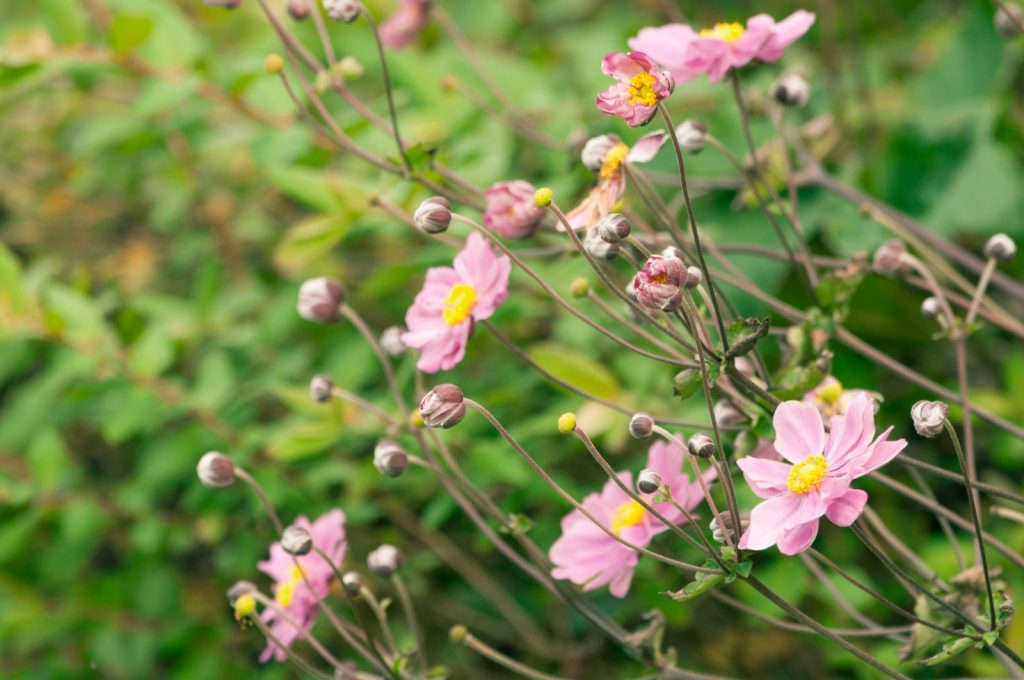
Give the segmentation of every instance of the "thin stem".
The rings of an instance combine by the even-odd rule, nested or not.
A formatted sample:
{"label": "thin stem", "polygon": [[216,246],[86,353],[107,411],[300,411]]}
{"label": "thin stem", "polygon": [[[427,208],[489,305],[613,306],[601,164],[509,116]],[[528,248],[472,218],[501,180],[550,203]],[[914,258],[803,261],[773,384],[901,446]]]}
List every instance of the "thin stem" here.
{"label": "thin stem", "polygon": [[964,322],[965,326],[969,326],[974,320],[978,312],[986,290],[997,265],[997,260],[994,258],[989,258],[986,263],[971,301]]}
{"label": "thin stem", "polygon": [[426,651],[426,646],[422,630],[418,623],[413,602],[404,582],[399,573],[395,572],[392,576],[391,580],[405,617],[408,626],[414,638],[418,656],[424,673],[430,668]]}
{"label": "thin stem", "polygon": [[[290,614],[287,610],[272,599],[257,591],[252,595],[267,608],[272,609],[277,617],[281,618],[295,629],[301,638],[306,640],[315,651],[327,662],[336,669],[342,669],[342,663],[316,639],[307,626],[304,626]],[[287,651],[287,647],[278,645],[278,649]],[[260,617],[253,616],[254,620]]]}
{"label": "thin stem", "polygon": [[[949,522],[944,517],[938,516],[936,518],[954,554],[960,572],[966,570],[966,564],[959,541]],[[908,465],[906,468],[908,474],[922,493],[934,502],[938,500],[918,469]]]}
{"label": "thin stem", "polygon": [[360,595],[365,601],[377,620],[379,626],[384,636],[386,645],[393,657],[398,655],[397,647],[394,640],[387,620],[387,616],[386,612],[380,603],[371,591],[365,585],[360,588]]}
{"label": "thin stem", "polygon": [[[333,680],[333,676],[327,674],[317,669],[311,664],[300,657],[287,646],[282,643],[272,632],[268,626],[258,617],[252,617],[253,623],[262,634],[278,649],[282,650],[288,659],[290,661],[302,671],[312,676],[321,680]],[[342,667],[334,669],[344,678],[352,678],[351,674],[347,673]]]}
{"label": "thin stem", "polygon": [[236,466],[235,471],[235,475],[243,481],[257,496],[274,527],[277,535],[280,536],[283,532],[283,526],[272,504],[259,483],[245,470]]}
{"label": "thin stem", "polygon": [[533,680],[565,680],[567,679],[543,673],[510,658],[487,645],[467,631],[462,640],[463,645],[509,670]]}
{"label": "thin stem", "polygon": [[391,80],[384,49],[380,39],[377,23],[368,10],[364,7],[361,12],[370,27],[377,50],[382,72],[382,78],[394,139],[404,167],[407,174],[411,175],[414,170],[408,157],[401,137],[396,108],[394,102]]}
{"label": "thin stem", "polygon": [[385,374],[386,380],[396,403],[405,418],[409,416],[409,410],[396,379],[390,358],[381,346],[377,337],[357,312],[347,304],[341,304],[340,308],[341,314],[352,323],[363,336],[377,355]]}

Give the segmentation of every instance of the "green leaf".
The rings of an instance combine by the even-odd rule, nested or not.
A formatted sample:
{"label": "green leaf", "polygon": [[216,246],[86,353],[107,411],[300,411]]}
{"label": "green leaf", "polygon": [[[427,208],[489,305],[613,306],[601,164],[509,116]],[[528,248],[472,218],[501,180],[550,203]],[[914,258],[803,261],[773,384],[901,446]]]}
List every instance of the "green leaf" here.
{"label": "green leaf", "polygon": [[[726,574],[711,574],[703,572],[698,572],[692,582],[688,584],[682,589],[678,591],[665,593],[676,601],[689,601],[707,592],[726,581]],[[706,560],[703,566],[710,568],[717,568],[717,563],[711,560]]]}
{"label": "green leaf", "polygon": [[[688,399],[694,395],[703,388],[703,379],[701,369],[685,369],[677,374],[673,380],[673,391],[676,396],[683,400]],[[708,364],[708,377],[710,385],[713,387],[719,376],[721,370],[719,364]]]}
{"label": "green leaf", "polygon": [[323,213],[335,213],[341,205],[340,194],[332,185],[331,176],[323,170],[297,166],[275,166],[267,169],[266,174],[268,179],[281,191],[293,199],[313,209]]}
{"label": "green leaf", "polygon": [[727,328],[727,335],[729,342],[729,350],[726,356],[732,358],[743,356],[753,350],[759,340],[768,333],[770,326],[770,321],[768,317],[760,319],[749,317],[735,321]]}
{"label": "green leaf", "polygon": [[109,31],[112,49],[119,54],[125,54],[138,48],[150,37],[154,26],[154,21],[151,17],[143,15],[133,15],[121,14],[114,18]]}
{"label": "green leaf", "polygon": [[287,462],[309,457],[325,451],[336,442],[340,434],[340,429],[338,425],[330,422],[314,421],[293,423],[287,426],[269,441],[267,448],[271,457],[280,461]]}
{"label": "green leaf", "polygon": [[622,389],[616,377],[604,366],[580,351],[570,349],[554,343],[535,344],[528,350],[528,354],[541,368],[554,376],[591,394],[606,399],[617,399]]}
{"label": "green leaf", "polygon": [[291,273],[299,271],[326,255],[348,233],[348,221],[333,215],[312,217],[302,220],[289,227],[274,252],[274,264],[282,272]]}

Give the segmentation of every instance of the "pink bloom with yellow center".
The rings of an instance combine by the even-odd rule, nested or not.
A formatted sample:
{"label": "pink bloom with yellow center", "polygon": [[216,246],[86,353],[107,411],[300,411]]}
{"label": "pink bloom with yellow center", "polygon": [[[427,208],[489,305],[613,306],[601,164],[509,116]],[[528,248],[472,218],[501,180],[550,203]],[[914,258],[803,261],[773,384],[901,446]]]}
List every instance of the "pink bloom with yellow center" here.
{"label": "pink bloom with yellow center", "polygon": [[879,403],[883,400],[879,393],[860,389],[845,389],[841,383],[834,377],[828,375],[818,386],[806,393],[802,399],[803,403],[810,405],[818,409],[824,418],[845,414],[849,407],[858,396],[863,396],[871,400],[876,411]]}
{"label": "pink bloom with yellow center", "polygon": [[829,434],[825,433],[821,415],[815,407],[796,401],[786,401],[778,406],[774,414],[775,450],[789,463],[748,456],[737,461],[751,490],[764,501],[752,509],[749,528],[740,541],[739,548],[759,550],[776,544],[782,554],[793,555],[806,550],[816,538],[820,518],[824,516],[838,526],[850,526],[862,512],[868,497],[866,492],[849,487],[852,481],[889,462],[907,445],[904,439],[888,441],[892,426],[875,438],[874,407],[872,401],[862,395],[853,400],[845,415],[831,417]]}
{"label": "pink bloom with yellow center", "polygon": [[531,236],[538,228],[546,211],[535,204],[534,199],[537,189],[530,182],[520,180],[495,183],[485,192],[486,206],[483,221],[485,226],[505,238],[525,238]]}
{"label": "pink bloom with yellow center", "polygon": [[[320,556],[313,552],[297,557],[287,554],[279,541],[271,544],[269,560],[258,563],[258,568],[275,580],[273,589],[275,601],[306,631],[311,630],[319,611],[317,600],[327,596],[334,574],[330,565]],[[346,549],[346,539],[344,527],[345,517],[341,510],[335,509],[324,513],[311,524],[305,516],[299,516],[293,524],[308,531],[315,546],[324,552],[335,565],[341,565]],[[290,647],[295,640],[304,636],[302,632],[282,617],[271,607],[266,607],[261,616],[263,621],[269,624],[272,633],[286,647]],[[264,663],[272,657],[279,661],[287,660],[286,651],[269,642],[259,659]]]}
{"label": "pink bloom with yellow center", "polygon": [[401,7],[379,26],[379,36],[382,44],[386,47],[397,49],[409,46],[418,36],[426,26],[429,21],[429,11],[432,4],[432,0],[401,0]]}
{"label": "pink bloom with yellow center", "polygon": [[422,371],[431,373],[452,368],[464,358],[466,345],[476,322],[490,317],[507,296],[511,264],[508,256],[497,256],[483,236],[476,232],[469,234],[464,249],[454,258],[453,267],[433,267],[428,270],[423,288],[416,297],[405,318],[407,330],[400,338],[406,347],[418,349],[422,353],[416,366]]}
{"label": "pink bloom with yellow center", "polygon": [[674,82],[670,74],[662,69],[652,58],[641,52],[622,53],[615,52],[605,55],[602,64],[602,72],[620,81],[597,96],[596,102],[598,109],[604,113],[620,117],[632,128],[647,124],[656,115],[658,103],[669,96],[674,88]]}
{"label": "pink bloom with yellow center", "polygon": [[744,66],[754,61],[773,62],[782,58],[786,47],[804,35],[815,22],[815,14],[799,9],[779,23],[766,14],[760,14],[750,18],[745,25],[736,22],[722,23],[697,31],[685,24],[677,23],[642,29],[637,36],[627,41],[630,47],[648,54],[672,74],[677,82],[685,82],[705,73],[713,83],[723,79],[731,69]]}
{"label": "pink bloom with yellow center", "polygon": [[[562,535],[551,547],[549,555],[554,565],[552,576],[558,579],[570,580],[588,591],[607,586],[613,596],[621,598],[627,594],[640,554],[612,538],[578,510],[573,510],[561,521]],[[645,548],[656,535],[669,529],[609,479],[601,492],[588,495],[582,502],[583,507],[605,526],[623,539]],[[646,466],[659,474],[663,483],[669,486],[673,498],[688,511],[692,511],[703,499],[701,487],[681,471],[685,451],[678,446],[656,441],[650,448]],[[678,524],[685,521],[682,513],[669,502],[651,504],[655,509],[670,521]],[[633,486],[632,474],[628,471],[617,475],[627,487]],[[713,475],[705,475],[705,479],[713,479]]]}

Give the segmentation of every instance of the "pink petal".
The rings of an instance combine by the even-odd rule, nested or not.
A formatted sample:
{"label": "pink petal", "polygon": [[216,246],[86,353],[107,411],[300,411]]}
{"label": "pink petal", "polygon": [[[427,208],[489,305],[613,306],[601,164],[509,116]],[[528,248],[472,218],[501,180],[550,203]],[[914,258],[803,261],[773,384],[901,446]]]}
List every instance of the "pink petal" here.
{"label": "pink petal", "polygon": [[778,537],[788,519],[799,507],[801,498],[793,494],[787,493],[770,498],[755,506],[751,513],[749,529],[743,536],[740,543],[740,549],[762,550],[776,543]]}
{"label": "pink petal", "polygon": [[776,43],[781,47],[785,47],[801,37],[809,30],[814,23],[816,18],[815,14],[802,10],[797,10],[785,19],[777,23],[774,31]]}
{"label": "pink petal", "polygon": [[796,401],[785,401],[777,407],[772,421],[776,432],[775,448],[783,457],[793,463],[798,463],[809,456],[822,454],[824,444],[824,431],[821,417],[816,409]]}
{"label": "pink petal", "polygon": [[668,139],[667,133],[659,130],[645,135],[638,140],[630,150],[626,158],[626,162],[631,163],[645,163],[652,160]]}
{"label": "pink petal", "polygon": [[854,472],[854,476],[862,476],[888,463],[906,447],[907,443],[905,439],[886,441],[893,428],[891,426],[880,434],[871,447],[866,457],[861,461],[858,469]]}
{"label": "pink petal", "polygon": [[696,34],[691,27],[685,24],[674,23],[659,27],[649,27],[640,30],[635,38],[631,38],[627,41],[631,49],[647,54],[660,64],[664,68],[670,72],[677,82],[683,82],[698,75],[684,68],[683,60],[688,44],[696,38]]}
{"label": "pink petal", "polygon": [[830,469],[842,466],[855,457],[863,453],[874,435],[874,406],[872,401],[861,394],[852,402],[844,415],[831,417],[830,430],[824,456],[830,464]]}
{"label": "pink petal", "polygon": [[863,510],[868,498],[868,493],[858,489],[849,489],[844,495],[830,503],[826,512],[826,516],[830,521],[838,526],[845,527],[850,526],[857,518]]}
{"label": "pink petal", "polygon": [[[612,52],[605,55],[602,61],[602,72],[606,75],[613,77],[622,82],[627,82],[638,73],[649,70],[653,64],[653,60],[640,53],[633,53],[627,54],[619,52]],[[650,65],[645,64],[643,60],[634,57],[635,54],[645,58]]]}
{"label": "pink petal", "polygon": [[761,498],[766,499],[786,492],[788,477],[792,467],[786,464],[771,460],[755,458],[751,456],[746,456],[738,459],[736,463],[743,472],[745,480],[755,494]]}
{"label": "pink petal", "polygon": [[808,549],[815,539],[817,534],[819,524],[819,520],[815,519],[792,528],[785,531],[780,535],[778,542],[778,547],[781,553],[788,555],[795,555]]}

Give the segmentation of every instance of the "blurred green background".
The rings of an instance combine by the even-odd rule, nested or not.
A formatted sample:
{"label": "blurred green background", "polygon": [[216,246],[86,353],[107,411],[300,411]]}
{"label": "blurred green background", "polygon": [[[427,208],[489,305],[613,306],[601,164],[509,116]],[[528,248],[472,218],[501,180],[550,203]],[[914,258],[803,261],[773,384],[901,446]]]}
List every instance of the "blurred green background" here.
{"label": "blurred green background", "polygon": [[[312,404],[305,391],[313,373],[330,372],[340,385],[390,408],[374,356],[350,326],[316,327],[297,318],[293,299],[303,277],[331,274],[346,282],[352,303],[378,331],[401,321],[427,267],[448,262],[453,253],[368,204],[378,194],[411,211],[427,193],[334,152],[298,118],[278,79],[263,74],[263,57],[280,48],[253,1],[230,13],[185,0],[5,0],[0,27],[0,678],[291,678],[284,665],[258,667],[259,635],[235,626],[222,593],[237,578],[269,585],[255,570],[274,534],[253,498],[239,487],[213,492],[195,481],[194,463],[208,448],[227,451],[262,480],[284,519],[340,507],[348,514],[349,566],[358,568],[376,543],[394,542],[408,554],[407,573],[436,658],[461,678],[506,677],[496,667],[447,642],[446,629],[459,621],[511,655],[578,678],[630,677],[643,670],[500,558],[423,470],[383,480],[371,464],[378,423],[351,408]],[[780,62],[744,74],[755,109],[782,68],[801,69],[816,88],[804,118],[831,113],[829,166],[836,174],[975,251],[997,230],[1024,239],[1024,76],[1021,40],[1002,40],[992,27],[992,2],[856,3],[820,0],[816,27]],[[665,23],[671,4],[700,26],[765,10],[778,18],[801,6],[793,2],[442,1],[516,105],[556,140],[577,140],[612,130],[632,142],[639,134],[596,112],[592,97],[608,85],[599,60],[644,26]],[[405,138],[439,150],[446,163],[482,185],[513,177],[551,186],[565,207],[592,181],[575,156],[525,143],[441,82],[451,73],[486,98],[477,76],[439,28],[432,25],[413,48],[389,54]],[[679,606],[658,593],[686,582],[663,566],[643,559],[628,600],[591,596],[628,628],[653,606],[666,612],[682,666],[744,677],[875,677],[855,660],[816,639],[767,628],[707,599]],[[451,381],[488,406],[578,498],[605,480],[580,447],[553,432],[556,414],[573,409],[620,468],[641,468],[645,446],[625,436],[625,419],[551,387],[480,331],[463,364],[435,381]],[[637,359],[560,314],[517,272],[512,295],[493,320],[539,361],[593,392],[644,410],[698,417],[701,399],[680,403],[671,396],[672,369]],[[955,385],[951,349],[916,312],[923,294],[900,283],[869,276],[855,298],[849,328],[942,384]],[[539,545],[550,546],[565,508],[478,417],[445,435],[470,473],[508,511],[530,516]],[[987,327],[971,338],[976,401],[1017,422],[1024,420],[1024,347]],[[926,393],[837,346],[834,373],[849,386],[878,390],[887,398],[878,420],[910,439],[914,456],[956,469],[947,442],[913,437],[908,406]],[[471,556],[555,638],[577,642],[553,661],[525,653],[494,611],[453,567],[439,541]],[[816,251],[842,257],[871,252],[888,234],[852,207],[818,190],[801,193],[801,214]],[[956,564],[932,517],[868,480],[872,506],[944,576],[953,576]],[[696,202],[701,223],[718,242],[777,245],[762,215],[729,192],[713,192]],[[679,86],[670,107],[676,119],[699,117],[738,154],[744,147],[729,89],[700,81]],[[771,551],[755,567],[776,589],[836,627],[851,624],[802,566]],[[977,435],[983,480],[1021,490],[1024,444],[981,425]],[[385,112],[378,65],[364,24],[331,27],[336,50],[360,60],[367,72],[350,87],[380,114]],[[830,526],[815,545],[909,607],[906,596],[847,533]],[[803,306],[799,287],[780,264],[739,256],[735,261],[768,290]],[[1003,669],[973,651],[938,669],[910,669],[914,677],[1001,676]],[[327,99],[345,132],[380,154],[393,154],[391,144],[337,100]],[[731,167],[711,149],[688,163],[693,178],[730,177]],[[1017,550],[1024,548],[1024,526],[986,514],[986,527]],[[585,269],[562,257],[538,266],[562,290]],[[960,486],[939,483],[941,502],[967,513]],[[870,650],[895,664],[895,642],[872,640]],[[1005,635],[1012,647],[1024,649],[1024,626],[1017,621]],[[736,587],[733,594],[775,616],[748,588]],[[400,360],[400,377],[412,394],[413,360]],[[736,296],[741,311],[766,313],[753,299]],[[294,29],[319,54],[309,22]],[[664,152],[651,167],[669,174],[673,160]],[[1010,567],[1006,577],[1020,595],[1024,576]],[[756,115],[754,135],[768,140],[770,126]],[[392,11],[395,2],[368,2],[379,17]],[[857,605],[866,598],[837,579],[836,584]],[[893,626],[901,621],[875,606],[871,615]],[[1020,319],[1023,301],[1004,300]]]}

